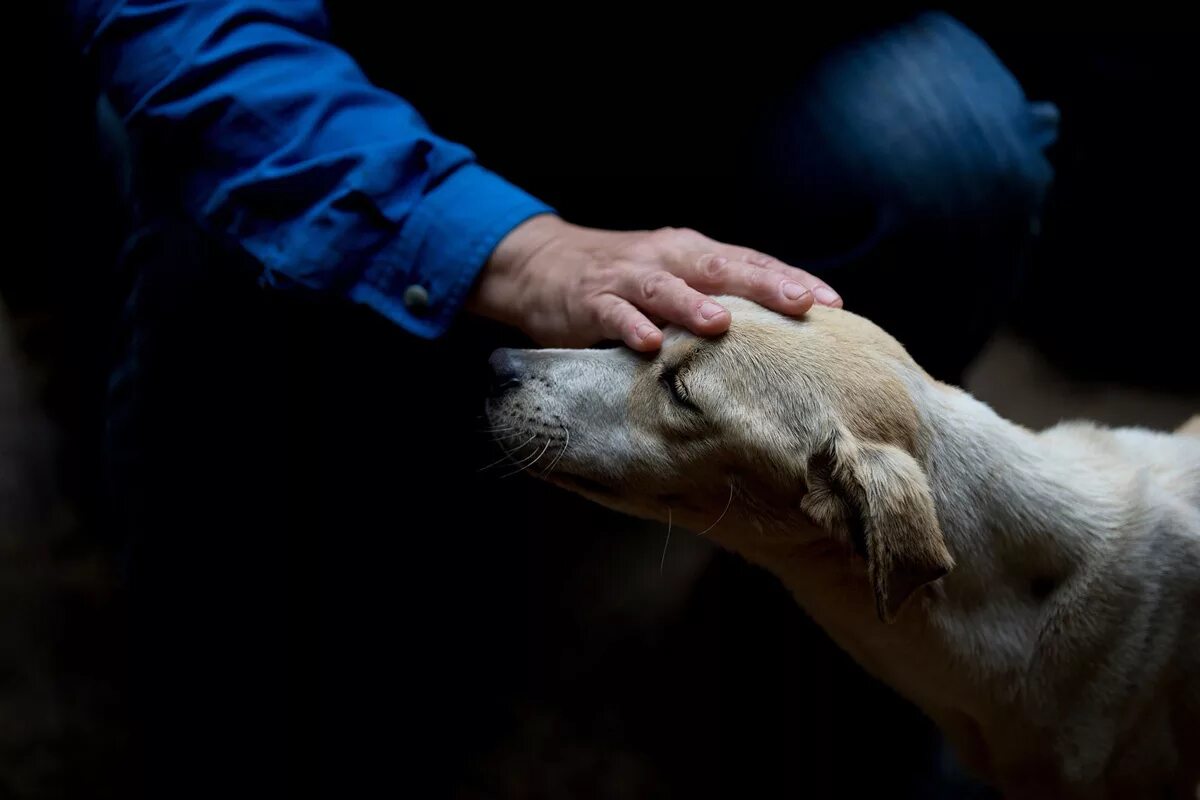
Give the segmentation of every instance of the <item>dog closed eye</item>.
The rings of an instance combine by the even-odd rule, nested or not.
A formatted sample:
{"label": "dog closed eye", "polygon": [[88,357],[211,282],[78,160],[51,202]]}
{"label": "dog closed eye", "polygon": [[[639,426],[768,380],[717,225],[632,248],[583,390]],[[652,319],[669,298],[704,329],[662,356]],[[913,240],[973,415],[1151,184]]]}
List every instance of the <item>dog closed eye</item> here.
{"label": "dog closed eye", "polygon": [[695,403],[685,382],[677,371],[667,370],[660,375],[659,382],[666,389],[674,403],[696,413],[702,413],[701,409]]}

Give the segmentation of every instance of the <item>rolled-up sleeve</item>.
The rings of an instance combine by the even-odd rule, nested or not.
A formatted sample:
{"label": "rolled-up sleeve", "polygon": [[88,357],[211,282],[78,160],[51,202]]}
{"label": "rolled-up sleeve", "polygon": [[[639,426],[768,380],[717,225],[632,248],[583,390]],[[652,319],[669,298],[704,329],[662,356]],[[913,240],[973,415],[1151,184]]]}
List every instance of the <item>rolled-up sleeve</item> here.
{"label": "rolled-up sleeve", "polygon": [[443,333],[456,316],[487,257],[502,238],[524,220],[552,209],[479,165],[469,149],[435,136],[408,102],[371,84],[349,55],[325,40],[326,17],[316,0],[250,0],[147,2],[108,0],[76,0],[72,4],[78,38],[107,95],[133,135],[161,162],[145,166],[169,171],[185,211],[213,234],[232,238],[262,265],[262,280],[270,286],[296,286],[339,295],[366,304],[416,335],[431,338]]}

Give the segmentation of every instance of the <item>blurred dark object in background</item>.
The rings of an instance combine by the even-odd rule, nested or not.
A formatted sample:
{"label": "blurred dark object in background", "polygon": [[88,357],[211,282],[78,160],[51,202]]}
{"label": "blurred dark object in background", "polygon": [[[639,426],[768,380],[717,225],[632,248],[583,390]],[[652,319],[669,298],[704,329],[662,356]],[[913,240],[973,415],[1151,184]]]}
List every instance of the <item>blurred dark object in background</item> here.
{"label": "blurred dark object in background", "polygon": [[[706,197],[738,161],[728,154],[703,151],[707,138],[686,136],[691,127],[742,125],[764,99],[782,95],[825,50],[867,30],[903,19],[918,6],[897,4],[884,9],[825,10],[799,26],[774,18],[748,20],[738,15],[670,36],[624,19],[594,19],[586,41],[545,36],[518,28],[501,37],[467,35],[474,57],[488,63],[487,70],[451,70],[456,57],[437,36],[396,49],[393,29],[379,25],[375,7],[361,0],[332,3],[334,32],[374,79],[409,96],[439,131],[471,141],[483,161],[591,224],[619,227],[644,224],[646,208],[656,208],[664,224],[693,226],[719,238],[732,227]],[[1189,96],[1196,69],[1185,34],[1162,21],[1057,20],[1017,11],[999,13],[977,6],[945,7],[988,42],[1021,83],[1031,101],[1050,100],[1061,110],[1060,134],[1050,156],[1056,173],[1039,239],[1028,264],[1024,289],[1008,320],[1061,368],[1081,380],[1121,381],[1182,391],[1200,389],[1200,371],[1180,364],[1175,348],[1196,338],[1189,320],[1200,276],[1193,254],[1196,186],[1200,186],[1200,154]],[[427,9],[412,24],[423,30],[443,30],[449,24],[446,12]],[[628,176],[663,176],[630,190]],[[919,265],[913,265],[913,295],[919,295]],[[706,105],[715,91],[723,103],[718,111]],[[780,230],[796,223],[780,218]]]}
{"label": "blurred dark object in background", "polygon": [[[444,643],[475,659],[450,676],[463,685],[459,711],[477,702],[468,749],[450,760],[463,771],[448,777],[466,797],[766,797],[802,791],[809,797],[843,796],[849,787],[887,786],[930,797],[900,758],[933,740],[927,723],[832,648],[803,649],[819,633],[774,582],[731,557],[674,541],[664,578],[656,574],[662,531],[628,522],[572,498],[523,485],[504,489],[514,526],[530,526],[511,545],[496,537],[465,553],[428,609],[434,638],[477,637],[475,645]],[[112,270],[126,225],[109,157],[93,135],[96,104],[66,41],[53,34],[44,53],[46,203],[34,211],[57,226],[31,258],[0,270],[8,360],[0,368],[0,591],[7,611],[0,633],[0,795],[126,797],[134,768],[125,711],[123,597],[117,578],[119,539],[106,516],[100,450],[109,342],[100,333],[119,296]],[[972,375],[998,409],[1044,423],[1066,405],[1050,390],[1080,394],[1110,383],[1174,392],[1165,416],[1198,403],[1192,235],[1200,164],[1190,106],[1196,77],[1184,31],[1046,31],[1024,19],[974,16],[968,8],[959,15],[994,47],[1034,100],[1052,100],[1063,112],[1051,201],[1023,291],[1007,322],[1031,347],[1009,335]],[[625,29],[554,43],[541,31],[448,39],[449,15],[383,20],[376,2],[331,2],[336,33],[374,77],[406,93],[440,131],[476,147],[485,163],[555,200],[564,174],[592,195],[580,208],[592,224],[633,225],[648,210],[720,237],[723,220],[707,218],[702,202],[669,205],[681,195],[703,198],[703,179],[686,171],[702,154],[671,135],[681,114],[698,124],[734,124],[754,96],[784,91],[811,58],[867,21],[844,19],[787,37],[776,29],[723,48],[718,37],[700,44]],[[382,410],[405,390],[402,378],[362,377],[373,359],[362,353],[332,371]],[[619,176],[630,171],[675,176],[685,192],[632,192]],[[406,723],[385,719],[366,758],[388,764]],[[474,577],[506,595],[472,621],[472,599],[458,589]],[[1124,423],[1150,418],[1152,395],[1140,394],[1118,414]],[[419,575],[442,554],[436,548],[408,567],[413,602],[421,602]],[[1071,382],[1021,368],[1036,350]],[[413,442],[401,428],[367,451],[376,455]],[[730,100],[719,114],[700,111],[713,86]],[[342,336],[380,334],[375,321],[356,320]],[[580,152],[564,131],[585,129],[596,148]],[[362,421],[321,435],[373,436]],[[395,466],[369,484],[382,493],[404,470]],[[1033,399],[1027,407],[1014,402],[1019,382]],[[749,606],[762,612],[750,622],[731,610]],[[335,445],[330,452],[347,459],[363,452]],[[388,556],[418,558],[393,541]],[[369,574],[394,581],[385,563]],[[933,327],[937,311],[918,309]],[[323,357],[338,362],[336,342]],[[440,34],[412,38],[411,29]]]}
{"label": "blurred dark object in background", "polygon": [[1200,281],[1196,245],[1197,188],[1200,184],[1200,149],[1196,148],[1197,121],[1189,99],[1197,74],[1196,63],[1184,38],[1165,24],[1159,29],[1037,31],[981,31],[1034,97],[1051,97],[1063,113],[1060,140],[1052,155],[1057,174],[1041,235],[1021,301],[1013,308],[1011,323],[1060,369],[1078,379],[1109,381],[1187,392],[1200,390],[1200,377],[1195,350],[1198,342],[1196,300]]}
{"label": "blurred dark object in background", "polygon": [[44,46],[30,49],[16,95],[8,100],[17,144],[9,166],[10,185],[23,187],[8,231],[12,248],[0,273],[0,796],[16,798],[131,797],[132,753],[129,740],[124,605],[112,540],[105,536],[100,455],[107,346],[102,333],[113,293],[109,274],[125,229],[123,210],[113,185],[110,157],[99,150],[95,130],[96,93],[76,68],[77,60],[48,4],[36,4],[32,30]]}

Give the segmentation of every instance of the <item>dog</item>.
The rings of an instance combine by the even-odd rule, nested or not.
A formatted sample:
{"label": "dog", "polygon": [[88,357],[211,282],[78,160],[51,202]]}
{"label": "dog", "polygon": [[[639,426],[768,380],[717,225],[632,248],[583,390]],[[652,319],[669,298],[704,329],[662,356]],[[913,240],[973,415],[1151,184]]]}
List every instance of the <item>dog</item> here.
{"label": "dog", "polygon": [[1007,421],[960,389],[935,381],[883,329],[845,310],[814,308],[801,318],[787,318],[738,298],[721,298],[736,318],[728,333],[708,340],[671,327],[659,353],[647,357],[622,348],[578,350],[497,350],[490,360],[495,380],[486,415],[505,454],[524,463],[545,458],[544,479],[620,512],[688,527],[774,573],[836,642],[870,672],[913,702],[936,723],[969,769],[1011,798],[1200,798],[1200,415],[1173,434],[1071,421],[1037,433]]}

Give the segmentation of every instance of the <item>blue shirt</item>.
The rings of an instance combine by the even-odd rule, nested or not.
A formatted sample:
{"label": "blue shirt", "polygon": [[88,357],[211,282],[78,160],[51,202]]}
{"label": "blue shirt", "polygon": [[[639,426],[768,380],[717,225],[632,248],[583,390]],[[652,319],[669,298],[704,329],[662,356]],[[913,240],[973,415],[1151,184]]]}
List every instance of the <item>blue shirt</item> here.
{"label": "blue shirt", "polygon": [[177,170],[183,208],[212,233],[232,238],[263,265],[263,283],[336,293],[369,306],[418,336],[435,338],[449,327],[492,249],[514,226],[550,208],[477,164],[470,149],[435,136],[409,103],[371,84],[351,58],[326,40],[327,20],[319,0],[202,0],[198,1],[72,0],[76,32],[107,96],[135,138],[154,141],[156,152],[168,147],[171,163],[148,166]]}

